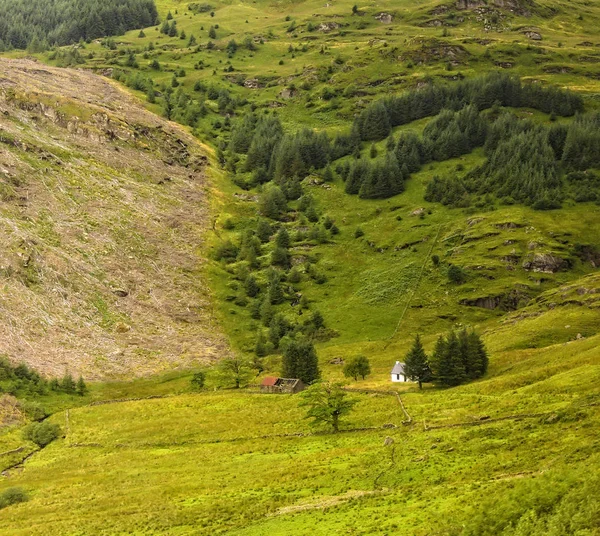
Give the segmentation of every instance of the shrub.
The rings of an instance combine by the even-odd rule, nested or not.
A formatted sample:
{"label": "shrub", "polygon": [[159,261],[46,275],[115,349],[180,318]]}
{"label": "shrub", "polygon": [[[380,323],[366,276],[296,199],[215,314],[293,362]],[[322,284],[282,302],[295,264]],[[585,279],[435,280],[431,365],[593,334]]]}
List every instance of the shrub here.
{"label": "shrub", "polygon": [[447,275],[450,282],[457,284],[463,284],[466,280],[466,274],[464,270],[460,267],[455,265],[450,265],[448,269]]}
{"label": "shrub", "polygon": [[46,421],[39,423],[33,423],[27,426],[23,431],[23,438],[33,442],[41,448],[43,448],[59,437],[61,430],[59,425],[50,423]]}
{"label": "shrub", "polygon": [[40,404],[36,402],[27,401],[23,401],[19,403],[20,408],[31,420],[36,421],[40,421],[48,416],[48,414],[44,408]]}
{"label": "shrub", "polygon": [[17,487],[12,487],[14,488],[9,488],[0,494],[0,509],[19,503],[28,501],[28,497],[25,491],[21,488]]}
{"label": "shrub", "polygon": [[215,258],[217,261],[224,260],[227,262],[233,262],[236,258],[239,252],[239,248],[234,244],[230,241],[226,241],[218,246],[215,252]]}
{"label": "shrub", "polygon": [[198,391],[202,389],[204,387],[206,375],[203,371],[201,371],[194,374],[190,382],[193,389]]}

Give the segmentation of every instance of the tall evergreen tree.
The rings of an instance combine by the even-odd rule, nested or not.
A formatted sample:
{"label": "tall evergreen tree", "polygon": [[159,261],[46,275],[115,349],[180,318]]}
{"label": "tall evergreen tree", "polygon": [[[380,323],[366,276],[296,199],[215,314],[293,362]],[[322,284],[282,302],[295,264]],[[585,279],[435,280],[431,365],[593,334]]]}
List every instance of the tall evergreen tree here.
{"label": "tall evergreen tree", "polygon": [[313,343],[305,339],[300,339],[291,341],[284,351],[282,363],[282,376],[288,378],[298,378],[308,385],[314,382],[320,377],[320,373],[317,355]]}
{"label": "tall evergreen tree", "polygon": [[419,389],[422,389],[422,383],[432,381],[432,375],[427,356],[424,349],[419,335],[417,335],[412,347],[407,354],[405,358],[405,366],[404,370],[405,374],[411,381],[418,382]]}
{"label": "tall evergreen tree", "polygon": [[460,345],[456,333],[452,331],[447,337],[439,336],[431,361],[431,365],[435,380],[441,384],[447,386],[455,386],[464,382],[467,377],[463,361],[460,350]]}

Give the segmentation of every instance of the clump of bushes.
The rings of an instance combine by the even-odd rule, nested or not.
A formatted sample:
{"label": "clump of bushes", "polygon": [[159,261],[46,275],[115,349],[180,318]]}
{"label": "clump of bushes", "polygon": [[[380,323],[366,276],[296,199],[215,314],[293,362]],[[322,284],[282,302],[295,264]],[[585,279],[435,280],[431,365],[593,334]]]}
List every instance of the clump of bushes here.
{"label": "clump of bushes", "polygon": [[0,509],[16,504],[28,501],[28,497],[25,491],[21,488],[17,487],[7,489],[0,494]]}
{"label": "clump of bushes", "polygon": [[61,432],[60,425],[54,424],[45,421],[38,423],[32,423],[25,427],[23,431],[23,438],[36,444],[41,448],[43,448],[59,437]]}

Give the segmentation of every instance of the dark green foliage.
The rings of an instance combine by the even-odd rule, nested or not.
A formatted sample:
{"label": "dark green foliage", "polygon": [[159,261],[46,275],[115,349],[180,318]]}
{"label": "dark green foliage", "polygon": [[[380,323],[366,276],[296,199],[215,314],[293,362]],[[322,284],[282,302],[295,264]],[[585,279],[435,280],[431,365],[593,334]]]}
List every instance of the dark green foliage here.
{"label": "dark green foliage", "polygon": [[83,396],[87,394],[88,390],[87,386],[82,376],[79,376],[79,378],[76,385],[76,392],[79,396]]}
{"label": "dark green foliage", "polygon": [[271,254],[271,264],[274,265],[279,266],[283,268],[288,268],[290,264],[290,256],[288,250],[284,248],[280,247],[276,247]]}
{"label": "dark green foliage", "polygon": [[59,425],[50,423],[46,421],[41,422],[32,423],[25,427],[22,434],[24,439],[33,442],[41,448],[43,448],[59,437],[61,431]]}
{"label": "dark green foliage", "polygon": [[[279,143],[283,134],[283,129],[278,118],[270,116],[263,116],[256,121],[256,125],[252,130],[252,138],[247,153],[247,159],[245,165],[246,171],[254,170],[262,167],[266,170],[270,170],[272,156],[274,149]],[[271,177],[271,173],[269,173],[269,178]],[[235,129],[233,135],[235,134]]]}
{"label": "dark green foliage", "polygon": [[67,372],[63,377],[60,383],[61,390],[67,393],[72,394],[76,393],[77,389],[77,386],[71,374]]}
{"label": "dark green foliage", "polygon": [[313,419],[312,425],[320,425],[324,424],[330,426],[334,433],[339,432],[340,419],[344,416],[350,413],[357,401],[349,398],[347,392],[343,389],[341,384],[319,382],[312,386],[301,394],[302,399],[301,406],[307,408],[307,412],[306,417]]}
{"label": "dark green foliage", "polygon": [[458,335],[452,330],[446,337],[440,336],[436,343],[435,349],[430,361],[430,365],[434,380],[444,386],[453,386],[458,385],[466,381],[482,377],[486,373],[489,360],[484,344],[479,335],[474,332],[463,330]]}
{"label": "dark green foliage", "polygon": [[266,217],[273,219],[279,219],[284,212],[287,211],[287,201],[283,193],[280,188],[272,184],[268,184],[262,194],[259,201],[259,209],[261,214]]}
{"label": "dark green foliage", "polygon": [[306,209],[305,213],[307,218],[309,222],[314,223],[318,222],[319,218],[319,216],[313,204],[312,204]]}
{"label": "dark green foliage", "polygon": [[383,102],[380,101],[367,107],[360,115],[356,121],[358,131],[362,140],[379,140],[383,139],[389,135],[391,131],[391,125],[388,111]]}
{"label": "dark green foliage", "polygon": [[455,386],[464,382],[467,378],[465,367],[461,355],[459,342],[455,332],[450,332],[447,338],[442,336],[437,340],[434,352],[431,359],[431,367],[435,381],[445,386]]}
{"label": "dark green foliage", "polygon": [[260,291],[260,288],[254,275],[250,274],[246,277],[245,283],[245,288],[247,296],[252,298],[257,296]]}
{"label": "dark green foliage", "polygon": [[273,153],[273,158],[274,166],[273,170],[275,182],[280,180],[297,176],[305,176],[311,168],[320,169],[327,165],[330,152],[329,138],[326,133],[316,133],[311,130],[305,129],[293,135],[285,135]]}
{"label": "dark green foliage", "polygon": [[284,295],[283,290],[281,284],[281,275],[279,270],[272,268],[267,272],[268,283],[267,292],[270,303],[276,305],[282,303],[284,300]]}
{"label": "dark green foliage", "polygon": [[363,380],[371,373],[371,369],[369,361],[367,357],[363,355],[359,355],[350,359],[344,366],[343,370],[344,376],[353,378],[356,382],[360,376]]}
{"label": "dark green foliage", "polygon": [[475,379],[481,377],[486,373],[488,367],[489,359],[483,342],[477,333],[473,331],[469,332],[465,328],[458,334],[460,352],[468,379]]}
{"label": "dark green foliage", "polygon": [[360,227],[356,229],[354,235],[355,238],[359,238],[363,236],[364,236],[364,232]]}
{"label": "dark green foliage", "polygon": [[213,6],[207,3],[192,3],[188,4],[188,10],[192,11],[192,12],[197,14],[200,13],[206,13],[210,12],[214,9]]}
{"label": "dark green foliage", "polygon": [[199,391],[200,390],[204,387],[206,375],[203,371],[199,371],[199,372],[193,374],[192,378],[190,382],[192,389]]}
{"label": "dark green foliage", "polygon": [[275,241],[276,246],[285,249],[289,248],[290,244],[290,239],[289,234],[286,228],[282,227],[278,232],[276,236]]}
{"label": "dark green foliage", "polygon": [[15,504],[26,502],[28,499],[27,493],[21,488],[17,487],[12,487],[4,490],[0,495],[0,509],[2,509]]}
{"label": "dark green foliage", "polygon": [[274,314],[271,295],[272,293],[270,289],[267,294],[262,301],[260,306],[259,313],[259,317],[262,322],[263,326],[268,326]]}
{"label": "dark green foliage", "polygon": [[566,179],[568,191],[571,197],[578,202],[600,202],[600,176],[592,171],[580,172],[580,170],[566,174]]}
{"label": "dark green foliage", "polygon": [[217,261],[223,260],[228,263],[235,261],[237,257],[239,252],[239,248],[229,240],[228,241],[222,242],[216,249],[214,256]]}
{"label": "dark green foliage", "polygon": [[282,368],[282,377],[291,378],[299,378],[307,385],[312,383],[320,377],[317,355],[313,343],[305,339],[292,340],[283,353]]}
{"label": "dark green foliage", "polygon": [[501,73],[493,73],[480,77],[462,81],[446,86],[430,85],[420,90],[411,92],[377,101],[368,106],[354,121],[363,140],[377,140],[387,138],[391,127],[402,125],[426,117],[438,114],[445,108],[458,110],[473,104],[477,110],[484,110],[498,103],[503,106],[522,107],[531,107],[548,113],[553,112],[562,116],[571,116],[583,109],[583,102],[580,96],[574,93],[551,87],[547,88],[537,84],[523,84],[517,79]]}
{"label": "dark green foliage", "polygon": [[325,323],[324,318],[321,312],[317,310],[315,310],[312,315],[310,321],[316,329],[320,329],[324,327],[325,327]]}
{"label": "dark green foliage", "polygon": [[262,331],[259,331],[258,337],[255,346],[255,352],[256,356],[260,357],[264,357],[269,354],[268,350]]}
{"label": "dark green foliage", "polygon": [[[558,158],[566,168],[583,170],[598,165],[596,146],[597,116],[576,120],[569,128],[556,124],[551,129],[520,120],[508,113],[498,114],[498,106],[529,106],[563,115],[572,115],[582,109],[581,98],[569,92],[528,85],[503,74],[492,74],[446,86],[430,86],[371,104],[357,117],[349,134],[338,134],[332,142],[326,134],[305,129],[285,136],[277,118],[248,114],[233,129],[230,146],[233,151],[247,154],[244,171],[254,171],[254,185],[275,180],[287,199],[297,199],[301,194],[300,180],[314,170],[325,168],[323,176],[327,181],[333,178],[328,166],[329,162],[351,153],[355,155],[354,163],[337,164],[336,169],[345,182],[345,191],[368,199],[388,198],[402,192],[409,175],[431,160],[444,161],[467,153],[485,144],[488,161],[462,179],[455,178],[437,179],[431,183],[427,193],[428,199],[457,207],[470,206],[473,194],[481,197],[491,193],[507,201],[523,203],[538,209],[558,208],[564,196],[559,179]],[[401,134],[396,144],[390,133],[393,126],[437,115],[425,128],[422,138],[411,132]],[[377,149],[371,145],[372,162],[360,158],[360,140],[377,140],[388,137],[386,156],[375,160]],[[591,142],[577,143],[586,136]],[[479,113],[494,106],[493,112]]]}
{"label": "dark green foliage", "polygon": [[562,185],[560,180],[554,151],[548,141],[548,136],[545,129],[528,121],[520,121],[507,113],[495,122],[486,144],[486,152],[490,158],[485,164],[467,175],[465,182],[471,191],[482,194],[490,192],[501,198],[508,197],[515,201],[534,206],[534,208],[559,208],[562,197]]}
{"label": "dark green foliage", "polygon": [[471,202],[470,196],[462,180],[456,177],[441,178],[435,175],[427,185],[424,200],[432,202],[438,202],[444,205],[456,208],[461,207],[468,207]]}
{"label": "dark green foliage", "polygon": [[[444,178],[434,177],[427,187],[425,199],[454,207],[467,207],[472,203],[473,197],[480,196],[486,199],[492,194],[505,203],[522,203],[540,211],[559,208],[566,195],[579,202],[598,200],[593,176],[577,185],[568,179],[566,183],[561,180],[562,170],[586,170],[600,165],[598,128],[600,121],[597,115],[581,116],[568,126],[557,124],[547,128],[528,120],[519,119],[511,113],[499,113],[487,131],[485,150],[488,160],[462,178],[452,176]],[[423,138],[423,147],[434,147],[432,157],[443,158],[452,156],[443,148],[444,144],[437,134],[431,138]],[[439,124],[443,114],[446,122],[453,121],[447,112],[443,112],[436,120],[426,127],[424,135],[432,135],[428,130],[431,124]],[[473,114],[468,124],[473,125],[478,122]],[[479,134],[472,136],[480,144]],[[420,158],[422,163],[428,158],[426,154]],[[468,144],[464,148],[469,150],[473,147]],[[416,161],[417,149],[413,149]],[[569,175],[577,180],[578,175]],[[459,118],[462,111],[454,115]]]}
{"label": "dark green foliage", "polygon": [[484,120],[473,105],[468,105],[456,113],[450,110],[444,110],[424,128],[423,135],[425,145],[431,148],[431,159],[442,161],[468,153],[476,147],[481,146],[485,143],[487,126]]}
{"label": "dark green foliage", "polygon": [[455,265],[449,265],[447,273],[448,279],[451,283],[458,284],[463,284],[466,280],[466,274],[464,270],[460,267]]}
{"label": "dark green foliage", "polygon": [[278,348],[280,341],[292,327],[285,317],[281,314],[275,314],[269,324],[269,333],[268,337],[274,348]]}
{"label": "dark green foliage", "polygon": [[367,165],[368,171],[360,187],[359,193],[359,197],[368,199],[383,198],[388,198],[398,194],[404,190],[404,178],[396,157],[392,154],[387,154],[385,157]]}
{"label": "dark green foliage", "polygon": [[419,335],[417,335],[412,347],[407,354],[405,358],[405,365],[404,370],[405,374],[411,381],[418,382],[419,386],[419,389],[422,389],[422,383],[432,381],[432,376],[429,361],[422,344]]}
{"label": "dark green foliage", "polygon": [[0,0],[0,12],[3,16],[0,20],[0,41],[15,48],[25,49],[34,40],[60,46],[75,43],[81,40],[91,40],[106,36],[122,34],[131,29],[152,26],[157,20],[157,11],[153,0],[106,0],[102,2],[91,0],[81,0],[75,3],[67,0],[30,0]]}
{"label": "dark green foliage", "polygon": [[17,397],[34,397],[46,394],[48,390],[48,382],[35,371],[29,368],[26,364],[12,365],[6,357],[0,356],[0,393],[5,392]]}
{"label": "dark green foliage", "polygon": [[265,219],[260,219],[257,226],[256,235],[262,243],[268,242],[272,234],[272,230],[270,225]]}
{"label": "dark green foliage", "polygon": [[425,146],[424,144],[416,134],[410,132],[408,133],[403,133],[399,138],[396,145],[395,150],[396,157],[398,161],[402,166],[406,166],[407,170],[411,173],[419,170],[422,163],[429,161],[431,157],[430,148]]}
{"label": "dark green foliage", "polygon": [[600,168],[600,113],[590,115],[580,116],[569,126],[564,145],[564,149],[562,155],[562,162],[565,168],[569,170],[573,170],[584,171],[591,168]]}

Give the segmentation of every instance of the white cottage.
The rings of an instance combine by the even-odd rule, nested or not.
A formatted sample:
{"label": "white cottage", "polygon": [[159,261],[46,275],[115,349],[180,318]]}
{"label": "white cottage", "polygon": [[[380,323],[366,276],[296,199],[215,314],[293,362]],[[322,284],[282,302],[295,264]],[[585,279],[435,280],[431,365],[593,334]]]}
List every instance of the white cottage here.
{"label": "white cottage", "polygon": [[407,382],[410,380],[406,377],[404,368],[405,364],[398,361],[397,360],[391,372],[391,382]]}

